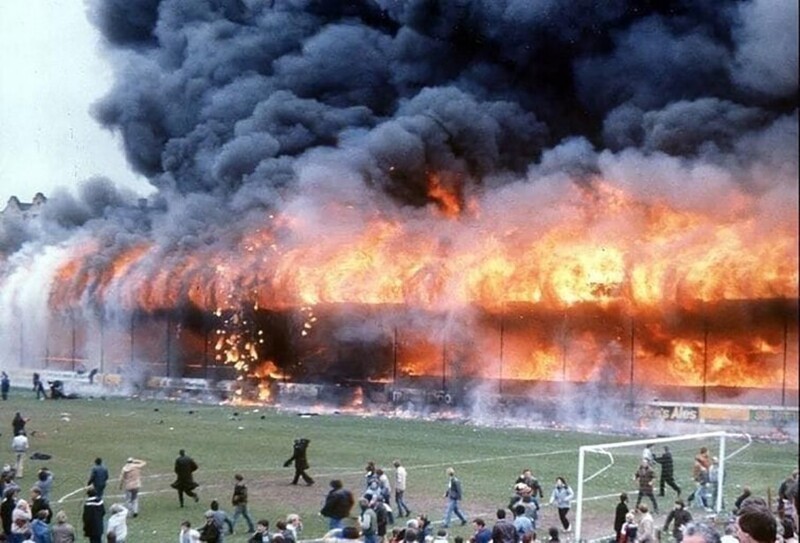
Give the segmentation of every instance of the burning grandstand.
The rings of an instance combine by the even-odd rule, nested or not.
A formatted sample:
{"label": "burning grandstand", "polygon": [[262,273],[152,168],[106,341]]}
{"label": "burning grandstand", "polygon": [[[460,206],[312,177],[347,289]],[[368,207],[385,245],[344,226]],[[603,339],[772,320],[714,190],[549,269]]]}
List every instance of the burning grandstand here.
{"label": "burning grandstand", "polygon": [[[741,400],[798,405],[798,183],[796,2],[744,2],[719,11],[672,2],[647,7],[514,7],[513,3],[344,2],[210,1],[187,8],[178,1],[127,2],[96,1],[91,13],[120,63],[116,86],[94,111],[99,121],[123,134],[129,160],[158,190],[143,206],[102,179],[84,182],[77,196],[52,196],[36,221],[4,224],[0,247],[0,333],[6,346],[3,363],[35,367],[97,367],[104,373],[291,383],[383,384],[399,400],[405,388],[436,390],[448,401],[466,401],[476,389],[509,396],[550,396],[566,382],[576,394],[611,394],[629,399]],[[763,21],[794,26],[794,48],[770,41],[777,32]]]}

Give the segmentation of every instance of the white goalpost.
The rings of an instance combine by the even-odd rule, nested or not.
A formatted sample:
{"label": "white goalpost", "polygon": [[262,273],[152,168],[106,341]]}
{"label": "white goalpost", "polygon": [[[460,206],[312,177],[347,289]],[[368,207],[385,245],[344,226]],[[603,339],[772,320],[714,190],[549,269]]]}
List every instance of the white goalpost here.
{"label": "white goalpost", "polygon": [[[707,443],[712,440],[718,442],[718,451],[717,455],[719,462],[718,470],[716,498],[713,509],[716,514],[722,510],[725,462],[749,446],[753,442],[748,434],[722,431],[711,432],[669,437],[640,439],[634,440],[583,446],[579,447],[579,454],[576,495],[576,507],[574,527],[574,535],[575,541],[581,541],[583,529],[583,509],[584,501],[591,499],[584,496],[585,484],[615,466],[615,459],[610,450],[622,448],[643,447],[650,444],[655,445],[683,441],[703,441]],[[585,474],[587,453],[601,454],[607,458],[607,463],[589,475]],[[740,438],[746,440],[746,443],[729,454],[726,451],[726,438]]]}

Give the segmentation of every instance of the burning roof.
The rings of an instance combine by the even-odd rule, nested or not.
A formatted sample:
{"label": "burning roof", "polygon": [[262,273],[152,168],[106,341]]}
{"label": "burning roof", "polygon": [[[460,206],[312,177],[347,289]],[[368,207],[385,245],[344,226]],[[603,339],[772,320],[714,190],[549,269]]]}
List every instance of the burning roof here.
{"label": "burning roof", "polygon": [[[34,224],[5,224],[0,232],[0,334],[18,317],[29,330],[42,330],[42,315],[70,312],[113,320],[131,312],[249,310],[291,310],[323,304],[362,304],[444,314],[472,307],[497,315],[513,304],[531,304],[553,312],[591,305],[639,319],[658,313],[664,321],[728,301],[798,299],[797,2],[760,0],[713,7],[685,2],[595,4],[494,2],[318,2],[310,0],[212,0],[188,4],[176,0],[94,1],[90,12],[117,63],[116,85],[93,111],[99,122],[122,133],[130,166],[147,176],[157,191],[144,207],[103,179],[83,182],[77,198],[55,194]],[[672,338],[671,363],[682,364],[687,339]]]}

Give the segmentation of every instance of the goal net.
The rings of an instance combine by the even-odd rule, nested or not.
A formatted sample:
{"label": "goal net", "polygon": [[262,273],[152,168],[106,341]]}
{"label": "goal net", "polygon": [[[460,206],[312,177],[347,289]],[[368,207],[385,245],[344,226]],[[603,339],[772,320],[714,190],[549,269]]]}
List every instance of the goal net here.
{"label": "goal net", "polygon": [[[635,477],[647,447],[654,457],[663,462],[667,449],[672,458],[675,485],[681,489],[680,496],[695,519],[714,515],[723,510],[725,502],[733,503],[739,490],[733,489],[725,496],[727,484],[725,473],[738,454],[746,449],[752,442],[748,434],[719,431],[670,437],[641,439],[583,446],[579,448],[578,474],[576,479],[575,498],[574,541],[613,541],[615,509],[622,491],[628,494],[627,506],[632,512],[636,507],[640,487]],[[659,512],[655,517],[655,528],[660,528],[678,496],[676,491],[664,480],[664,496],[660,496],[663,463],[651,462],[654,473],[653,492]],[[708,460],[715,463],[711,470],[712,480],[701,488],[695,480],[694,471],[695,458],[703,447],[707,449]],[[642,502],[653,512],[653,503],[649,497],[643,495]],[[669,541],[668,536],[661,541]]]}

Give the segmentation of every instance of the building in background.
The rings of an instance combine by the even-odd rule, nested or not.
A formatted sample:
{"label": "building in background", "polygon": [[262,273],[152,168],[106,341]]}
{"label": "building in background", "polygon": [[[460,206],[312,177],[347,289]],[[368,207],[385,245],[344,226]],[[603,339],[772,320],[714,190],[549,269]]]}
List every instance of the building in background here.
{"label": "building in background", "polygon": [[41,192],[37,192],[31,203],[23,203],[15,196],[11,196],[8,201],[5,208],[0,213],[0,217],[20,217],[24,219],[29,219],[37,217],[46,203],[47,199]]}

